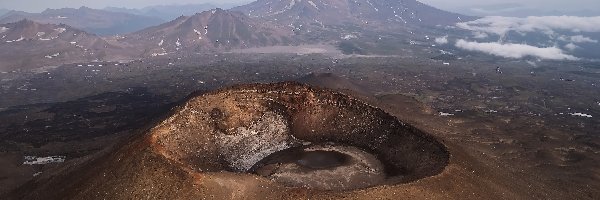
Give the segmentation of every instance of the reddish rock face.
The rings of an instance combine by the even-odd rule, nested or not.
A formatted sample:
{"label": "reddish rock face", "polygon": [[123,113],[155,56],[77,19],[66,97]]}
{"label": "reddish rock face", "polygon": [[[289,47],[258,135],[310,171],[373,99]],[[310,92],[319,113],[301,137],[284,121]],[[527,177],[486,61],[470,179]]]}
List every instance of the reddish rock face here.
{"label": "reddish rock face", "polygon": [[[176,161],[198,173],[224,171],[257,173],[284,184],[327,190],[340,190],[353,189],[383,184],[394,184],[406,182],[440,173],[448,161],[448,154],[442,145],[429,136],[389,115],[381,110],[339,93],[311,88],[303,85],[292,83],[239,86],[206,94],[192,98],[172,116],[150,132],[162,154],[169,159]],[[339,177],[349,179],[340,184]]]}

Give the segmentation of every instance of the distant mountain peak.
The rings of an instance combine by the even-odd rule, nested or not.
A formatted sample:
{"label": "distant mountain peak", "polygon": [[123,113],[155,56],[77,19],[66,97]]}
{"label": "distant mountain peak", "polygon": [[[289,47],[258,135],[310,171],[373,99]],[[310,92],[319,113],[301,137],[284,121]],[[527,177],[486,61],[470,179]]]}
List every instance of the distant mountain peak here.
{"label": "distant mountain peak", "polygon": [[194,16],[201,16],[206,15],[204,16],[217,15],[245,15],[241,12],[237,11],[233,11],[225,10],[220,8],[217,8],[213,9],[206,11],[199,12],[193,15]]}
{"label": "distant mountain peak", "polygon": [[163,55],[185,49],[196,51],[208,51],[216,49],[222,49],[245,48],[274,45],[279,44],[288,44],[292,41],[293,32],[289,30],[267,22],[267,23],[250,18],[241,12],[225,10],[218,8],[194,14],[191,16],[182,16],[170,22],[143,30],[130,35],[126,39],[131,44],[142,44],[144,49],[146,49],[154,55]]}
{"label": "distant mountain peak", "polygon": [[468,20],[469,17],[437,9],[415,0],[401,0],[397,1],[379,0],[259,0],[250,4],[234,8],[234,10],[242,11],[252,17],[263,18],[269,20],[278,21],[282,23],[300,23],[304,24],[321,23],[333,25],[354,24],[371,24],[375,27],[384,27],[392,25],[403,26],[408,24],[432,26],[439,25],[447,25],[454,24],[463,20]]}

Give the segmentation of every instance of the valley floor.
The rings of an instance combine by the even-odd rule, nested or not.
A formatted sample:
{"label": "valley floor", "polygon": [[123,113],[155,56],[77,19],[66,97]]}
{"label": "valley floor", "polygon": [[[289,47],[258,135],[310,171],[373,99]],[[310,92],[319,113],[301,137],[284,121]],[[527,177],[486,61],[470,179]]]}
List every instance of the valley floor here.
{"label": "valley floor", "polygon": [[[54,173],[101,154],[162,116],[176,103],[194,91],[207,91],[229,85],[259,82],[275,82],[295,80],[352,94],[433,135],[447,145],[452,155],[449,166],[441,174],[404,185],[385,186],[335,194],[335,198],[365,199],[402,197],[418,199],[597,199],[600,195],[600,83],[600,70],[598,63],[540,62],[534,66],[525,62],[473,60],[440,61],[406,57],[354,57],[338,58],[321,55],[228,53],[215,55],[193,55],[155,58],[124,63],[82,63],[28,72],[11,72],[0,75],[0,193],[7,193],[29,181],[45,180]],[[25,165],[25,156],[64,156],[66,161],[40,165]],[[318,198],[331,198],[320,193],[306,195]]]}

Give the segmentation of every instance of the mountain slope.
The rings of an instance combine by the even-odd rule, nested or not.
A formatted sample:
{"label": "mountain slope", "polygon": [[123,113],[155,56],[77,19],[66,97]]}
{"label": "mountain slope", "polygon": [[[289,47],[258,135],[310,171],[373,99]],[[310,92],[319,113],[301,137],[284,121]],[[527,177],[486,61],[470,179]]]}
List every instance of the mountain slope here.
{"label": "mountain slope", "polygon": [[242,48],[276,45],[278,44],[285,45],[293,43],[293,32],[268,23],[261,22],[250,18],[239,12],[226,11],[221,9],[216,9],[189,16],[182,16],[170,22],[146,29],[129,35],[125,38],[118,41],[124,42],[145,50],[147,55],[163,55],[163,54],[186,50],[196,52]]}
{"label": "mountain slope", "polygon": [[0,8],[0,17],[6,14],[7,13],[11,11],[7,9],[6,9]]}
{"label": "mountain slope", "polygon": [[0,70],[4,71],[13,70],[24,70],[60,64],[96,60],[109,60],[125,58],[131,55],[131,51],[127,51],[115,45],[111,44],[99,37],[71,27],[67,25],[42,24],[29,20],[20,20],[22,21],[6,24],[0,24]]}
{"label": "mountain slope", "polygon": [[6,14],[0,20],[0,24],[16,22],[25,19],[29,19],[40,23],[61,24],[65,24],[92,33],[103,35],[108,35],[121,34],[136,31],[144,28],[162,23],[163,20],[155,18],[124,13],[93,9],[85,7],[82,7],[78,9],[69,8],[57,9],[48,9],[40,13],[30,13],[14,11]]}
{"label": "mountain slope", "polygon": [[447,25],[451,25],[461,21],[471,19],[469,17],[440,10],[414,0],[401,0],[397,1],[377,0],[258,0],[258,1],[232,9],[246,13],[250,16],[275,21],[286,24],[297,24],[306,25],[310,24],[331,25],[341,25],[345,24],[366,25],[372,27],[381,27],[415,25],[426,26]]}

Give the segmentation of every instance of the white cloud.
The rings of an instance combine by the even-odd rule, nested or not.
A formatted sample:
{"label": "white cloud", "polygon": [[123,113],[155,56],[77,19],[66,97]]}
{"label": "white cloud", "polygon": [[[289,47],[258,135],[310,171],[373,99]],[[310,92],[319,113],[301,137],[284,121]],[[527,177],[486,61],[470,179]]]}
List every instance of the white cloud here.
{"label": "white cloud", "polygon": [[462,39],[456,42],[456,47],[466,50],[473,51],[477,51],[486,53],[497,56],[508,58],[514,58],[519,59],[524,57],[529,56],[537,57],[542,59],[559,60],[575,60],[579,59],[570,55],[565,54],[561,49],[554,47],[541,48],[524,44],[503,44],[495,42],[487,43],[470,42]]}
{"label": "white cloud", "polygon": [[577,36],[572,36],[570,37],[570,41],[577,43],[598,43],[598,40],[591,39],[591,38],[580,35],[575,35]]}
{"label": "white cloud", "polygon": [[568,43],[570,44],[565,45],[565,48],[569,50],[569,51],[573,51],[578,48],[580,47],[578,46],[573,43]]}
{"label": "white cloud", "polygon": [[448,36],[444,36],[444,37],[435,38],[435,42],[441,45],[443,45],[448,43]]}
{"label": "white cloud", "polygon": [[569,36],[565,36],[563,35],[557,38],[557,39],[565,42],[576,43],[598,43],[598,40],[593,39],[582,35]]}
{"label": "white cloud", "polygon": [[493,16],[491,17],[485,17],[474,21],[457,23],[457,27],[476,32],[492,34],[503,36],[510,31],[516,31],[521,33],[534,32],[541,32],[547,34],[552,34],[557,30],[576,32],[600,32],[600,16],[594,17],[559,16],[532,16],[524,18],[508,17]]}
{"label": "white cloud", "polygon": [[488,37],[489,35],[487,33],[481,32],[475,31],[477,32],[473,32],[473,37],[477,39],[484,39]]}

